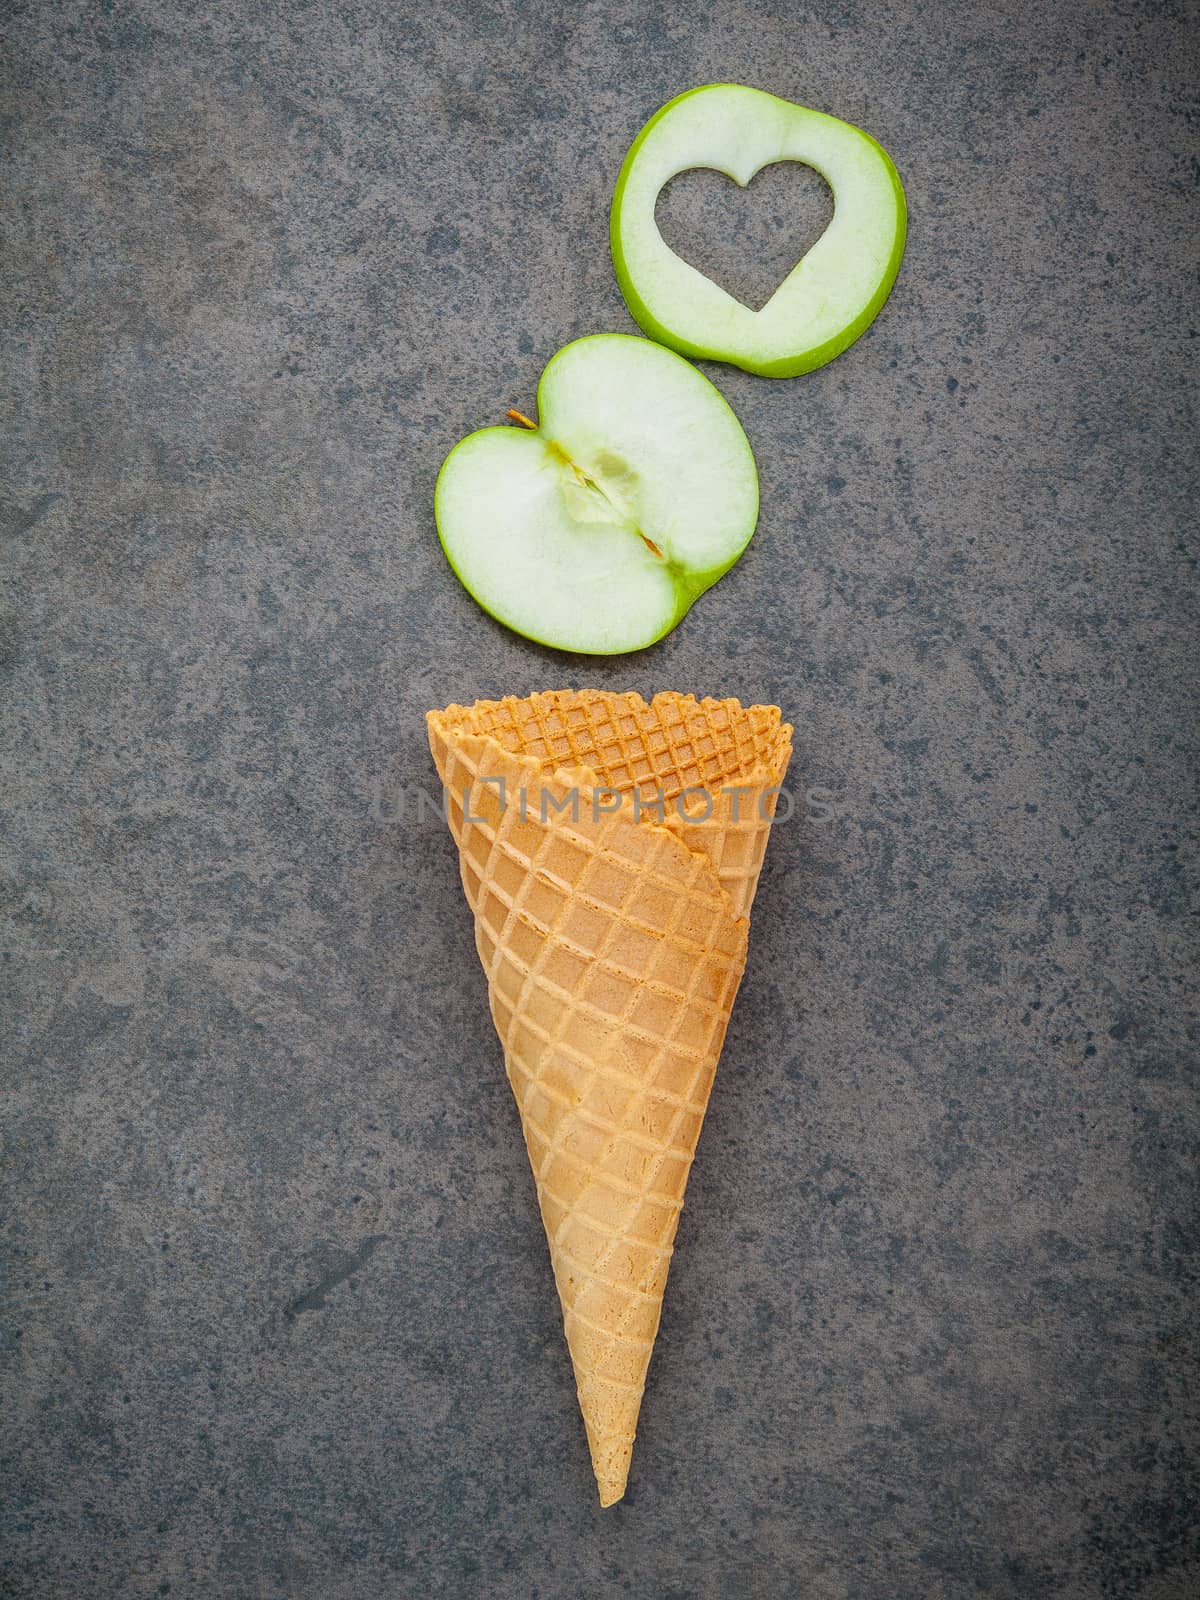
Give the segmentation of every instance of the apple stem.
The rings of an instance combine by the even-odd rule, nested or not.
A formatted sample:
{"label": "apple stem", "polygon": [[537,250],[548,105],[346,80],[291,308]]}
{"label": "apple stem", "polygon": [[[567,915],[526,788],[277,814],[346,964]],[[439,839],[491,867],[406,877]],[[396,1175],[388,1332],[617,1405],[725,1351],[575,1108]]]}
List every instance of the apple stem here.
{"label": "apple stem", "polygon": [[532,431],[537,431],[537,424],[535,423],[522,413],[511,408],[506,411],[506,416],[521,426]]}

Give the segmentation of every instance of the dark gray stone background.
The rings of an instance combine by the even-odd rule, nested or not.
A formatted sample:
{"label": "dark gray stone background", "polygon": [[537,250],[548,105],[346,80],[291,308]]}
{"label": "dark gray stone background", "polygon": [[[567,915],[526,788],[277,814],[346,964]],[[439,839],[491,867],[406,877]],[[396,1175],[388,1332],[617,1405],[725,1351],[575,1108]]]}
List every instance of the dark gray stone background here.
{"label": "dark gray stone background", "polygon": [[[1181,3],[660,4],[111,3],[6,5],[3,885],[7,1233],[2,1592],[19,1597],[595,1597],[924,1600],[963,1596],[1190,1597],[1200,1582],[1194,1366],[1197,1118],[1186,910],[1197,845],[1187,756],[1197,712],[1190,450],[1198,32]],[[689,1192],[626,1503],[599,1513],[534,1197],[447,834],[387,820],[397,784],[432,782],[421,714],[447,701],[577,683],[776,699],[797,726],[796,782],[833,792],[838,815],[777,828],[756,909],[750,960]],[[632,328],[609,265],[606,209],[622,155],[647,116],[671,94],[712,79],[741,80],[844,116],[877,134],[904,174],[913,225],[897,289],[868,337],[820,373],[777,383],[710,366],[757,450],[762,520],[748,555],[662,646],[626,660],[578,660],[524,643],[483,616],[446,568],[430,512],[437,466],[462,433],[532,404],[541,365],[574,335]],[[782,173],[741,195],[715,176],[680,180],[662,210],[684,253],[760,299],[819,225],[820,193]]]}

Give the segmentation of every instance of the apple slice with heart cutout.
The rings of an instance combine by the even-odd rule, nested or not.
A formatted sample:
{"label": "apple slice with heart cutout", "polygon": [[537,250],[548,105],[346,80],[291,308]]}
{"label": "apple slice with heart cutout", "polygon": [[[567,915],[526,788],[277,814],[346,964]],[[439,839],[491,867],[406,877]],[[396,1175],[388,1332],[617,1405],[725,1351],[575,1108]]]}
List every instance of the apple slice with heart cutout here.
{"label": "apple slice with heart cutout", "polygon": [[442,546],[455,573],[478,603],[497,620],[539,643],[584,654],[620,654],[649,646],[674,628],[691,606],[739,558],[755,529],[759,480],[745,431],[722,395],[695,367],[659,345],[628,335],[601,333],[565,345],[546,365],[538,387],[538,423],[510,411],[518,426],[489,427],[468,435],[449,452],[435,486],[435,515]]}
{"label": "apple slice with heart cutout", "polygon": [[[907,213],[902,183],[889,156],[875,140],[854,125],[749,87],[717,83],[687,92],[662,107],[640,132],[623,163],[612,202],[610,237],[616,275],[632,316],[651,337],[690,357],[725,361],[762,376],[788,377],[825,365],[861,335],[878,314],[894,282],[904,249]],[[834,214],[829,226],[760,310],[751,310],[677,255],[662,238],[654,213],[658,196],[669,179],[691,168],[714,168],[744,187],[764,166],[794,160],[815,168],[834,193]]]}

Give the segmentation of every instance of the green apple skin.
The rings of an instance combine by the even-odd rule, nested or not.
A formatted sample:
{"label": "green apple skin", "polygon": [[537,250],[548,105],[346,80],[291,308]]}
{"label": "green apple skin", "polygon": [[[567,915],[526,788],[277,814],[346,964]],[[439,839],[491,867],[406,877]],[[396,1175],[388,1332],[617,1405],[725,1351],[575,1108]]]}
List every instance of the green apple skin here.
{"label": "green apple skin", "polygon": [[[610,242],[616,275],[632,317],[650,337],[691,358],[723,361],[764,377],[792,377],[827,364],[862,335],[885,303],[899,270],[907,233],[907,209],[901,178],[886,151],[871,136],[851,124],[755,89],[733,84],[712,84],[693,89],[669,101],[644,125],[625,158],[616,185],[610,218]],[[835,214],[830,226],[760,311],[751,311],[671,251],[658,231],[653,208],[663,185],[680,172],[700,167],[716,168],[744,187],[765,166],[781,160],[799,160],[819,171],[834,192]],[[845,227],[848,202],[857,212]],[[804,316],[806,298],[818,314]],[[755,123],[761,124],[761,139],[753,138]]]}
{"label": "green apple skin", "polygon": [[502,624],[539,644],[583,655],[623,654],[648,647],[672,632],[693,605],[740,558],[758,523],[758,479],[750,443],[729,403],[701,372],[660,344],[618,333],[575,339],[548,361],[538,385],[538,427],[488,427],[466,436],[447,454],[435,486],[434,507],[440,542],[453,571],[479,605]]}

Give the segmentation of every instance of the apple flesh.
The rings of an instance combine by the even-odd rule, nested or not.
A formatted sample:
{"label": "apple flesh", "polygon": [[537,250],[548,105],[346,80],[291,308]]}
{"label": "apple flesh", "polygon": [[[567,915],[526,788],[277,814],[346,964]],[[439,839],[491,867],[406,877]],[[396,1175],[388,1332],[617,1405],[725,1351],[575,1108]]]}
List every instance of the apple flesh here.
{"label": "apple flesh", "polygon": [[[905,244],[907,212],[902,184],[891,160],[875,139],[849,123],[745,86],[722,84],[697,88],[667,103],[643,128],[624,161],[614,194],[610,236],[616,274],[632,316],[650,336],[687,356],[725,361],[764,377],[792,376],[824,365],[857,339],[878,314],[895,280]],[[760,310],[748,308],[673,252],[661,237],[654,213],[663,185],[682,171],[700,167],[717,169],[744,187],[764,166],[781,161],[798,161],[817,169],[833,191],[835,210],[830,225]]]}
{"label": "apple flesh", "polygon": [[644,648],[673,629],[697,598],[737,561],[754,531],[758,508],[757,475],[749,441],[721,393],[693,366],[659,345],[628,335],[601,334],[569,343],[548,362],[538,386],[538,425],[512,412],[519,426],[490,427],[470,434],[451,450],[436,481],[435,514],[440,538],[452,568],[478,603],[501,623],[540,643],[584,654],[617,654]]}

